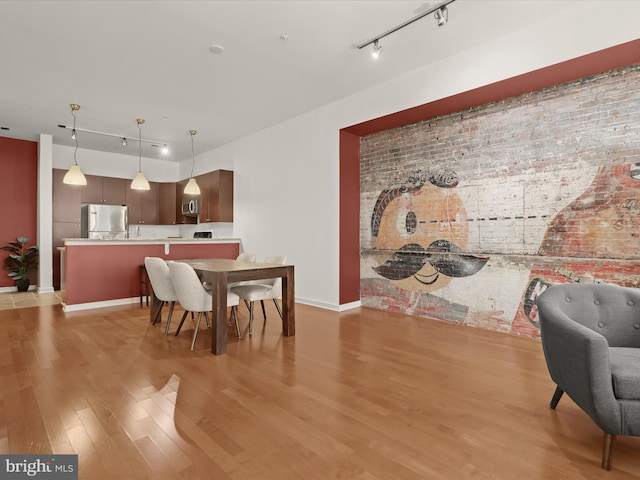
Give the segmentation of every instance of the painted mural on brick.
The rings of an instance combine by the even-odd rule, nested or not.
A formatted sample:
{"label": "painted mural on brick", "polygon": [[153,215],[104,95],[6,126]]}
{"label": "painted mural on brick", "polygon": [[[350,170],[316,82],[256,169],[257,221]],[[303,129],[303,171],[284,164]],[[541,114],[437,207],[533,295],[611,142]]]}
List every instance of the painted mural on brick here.
{"label": "painted mural on brick", "polygon": [[445,320],[529,336],[539,336],[535,298],[553,283],[602,281],[638,287],[640,239],[640,121],[630,113],[640,111],[640,77],[636,66],[619,71],[504,102],[374,135],[361,142],[361,297],[363,305]]}

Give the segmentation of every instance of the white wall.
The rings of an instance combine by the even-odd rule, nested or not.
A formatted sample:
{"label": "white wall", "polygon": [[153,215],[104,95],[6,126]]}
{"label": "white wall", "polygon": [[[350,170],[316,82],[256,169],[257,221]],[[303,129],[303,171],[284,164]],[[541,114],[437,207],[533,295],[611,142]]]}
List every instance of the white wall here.
{"label": "white wall", "polygon": [[640,2],[620,1],[596,1],[572,10],[562,12],[556,17],[533,28],[514,33],[486,45],[477,45],[470,39],[471,47],[467,52],[349,97],[199,156],[196,160],[200,172],[216,169],[232,159],[235,178],[234,235],[242,238],[245,250],[256,253],[259,258],[272,254],[286,254],[296,268],[296,296],[298,301],[338,309],[339,295],[339,211],[339,130],[348,126],[429,102],[629,41],[637,38],[637,20],[640,16]]}
{"label": "white wall", "polygon": [[[220,168],[235,170],[235,204],[233,235],[242,238],[244,250],[256,253],[259,259],[272,254],[286,254],[296,268],[296,296],[298,301],[338,309],[339,295],[339,129],[531,71],[638,38],[637,20],[640,16],[640,1],[593,1],[561,12],[555,17],[534,27],[511,34],[491,43],[477,45],[469,38],[470,49],[464,53],[349,97],[196,157],[195,175]],[[137,171],[137,162],[130,156],[120,157],[79,149],[78,162],[85,173],[132,178]],[[158,160],[149,160],[155,167],[147,170],[143,158],[143,171],[151,181],[174,181],[188,177],[191,167],[191,158],[178,165]],[[73,148],[54,145],[53,160],[54,168],[69,168],[73,158]]]}

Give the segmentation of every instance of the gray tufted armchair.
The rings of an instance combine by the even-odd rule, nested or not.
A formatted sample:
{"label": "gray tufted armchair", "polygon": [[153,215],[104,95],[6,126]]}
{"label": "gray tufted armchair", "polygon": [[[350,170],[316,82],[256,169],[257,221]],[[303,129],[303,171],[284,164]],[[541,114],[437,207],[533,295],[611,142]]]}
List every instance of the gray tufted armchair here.
{"label": "gray tufted armchair", "polygon": [[557,387],[550,404],[554,410],[564,392],[580,407],[585,411],[605,433],[601,468],[610,471],[612,446],[616,435],[640,436],[640,289],[630,288],[609,284],[555,284],[539,295],[536,301],[539,316],[542,345],[550,375]]}

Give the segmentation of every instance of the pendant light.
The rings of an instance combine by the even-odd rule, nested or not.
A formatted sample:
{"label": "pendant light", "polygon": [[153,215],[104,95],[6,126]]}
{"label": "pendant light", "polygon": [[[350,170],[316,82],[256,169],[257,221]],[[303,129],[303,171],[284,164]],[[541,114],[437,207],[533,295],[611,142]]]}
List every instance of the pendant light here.
{"label": "pendant light", "polygon": [[150,190],[150,186],[147,180],[141,170],[141,147],[142,143],[141,132],[141,126],[144,122],[144,119],[137,118],[137,124],[139,132],[139,170],[137,174],[133,180],[131,184],[131,189],[140,190]]}
{"label": "pendant light", "polygon": [[78,144],[76,128],[76,117],[75,112],[80,109],[80,106],[76,104],[70,104],[71,112],[73,116],[74,120],[72,133],[72,137],[75,141],[74,160],[74,165],[72,165],[65,175],[63,179],[63,184],[76,185],[87,185],[86,179],[84,175],[77,164],[77,160],[76,158],[77,154]]}
{"label": "pendant light", "polygon": [[194,168],[195,164],[194,143],[193,137],[197,134],[197,130],[190,130],[191,139],[192,155],[192,166],[191,175],[189,180],[184,189],[184,194],[193,195],[200,195],[200,189],[193,175]]}

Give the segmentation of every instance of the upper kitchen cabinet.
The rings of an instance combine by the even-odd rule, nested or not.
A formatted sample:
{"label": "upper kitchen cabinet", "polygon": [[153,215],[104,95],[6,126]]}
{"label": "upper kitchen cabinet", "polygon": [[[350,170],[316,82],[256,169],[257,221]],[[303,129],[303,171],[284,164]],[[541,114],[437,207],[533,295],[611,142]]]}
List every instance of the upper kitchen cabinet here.
{"label": "upper kitchen cabinet", "polygon": [[196,180],[201,190],[198,223],[217,222],[233,222],[233,171],[223,170],[217,170],[196,177]]}
{"label": "upper kitchen cabinet", "polygon": [[74,223],[80,223],[81,193],[84,186],[63,184],[63,179],[67,171],[62,169],[53,169],[52,174],[53,210],[53,222]]}
{"label": "upper kitchen cabinet", "polygon": [[153,225],[158,224],[159,214],[159,184],[155,182],[149,182],[150,190],[135,190],[130,188],[126,189],[126,204],[128,208],[128,221],[130,225],[141,224]]}
{"label": "upper kitchen cabinet", "polygon": [[81,195],[81,203],[120,205],[126,205],[126,194],[130,181],[127,179],[89,175],[85,175],[88,184],[82,188]]}
{"label": "upper kitchen cabinet", "polygon": [[177,216],[177,187],[176,183],[160,183],[159,186],[158,202],[159,210],[159,225],[175,225]]}

